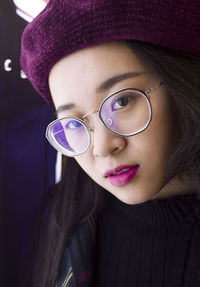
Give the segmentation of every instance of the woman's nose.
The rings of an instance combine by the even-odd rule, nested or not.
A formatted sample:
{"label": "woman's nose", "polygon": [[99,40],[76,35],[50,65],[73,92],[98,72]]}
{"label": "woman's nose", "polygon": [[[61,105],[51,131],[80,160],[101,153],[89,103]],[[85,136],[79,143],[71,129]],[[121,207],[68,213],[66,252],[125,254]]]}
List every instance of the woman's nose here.
{"label": "woman's nose", "polygon": [[119,136],[115,134],[114,134],[109,130],[106,127],[101,121],[100,119],[99,119],[95,121],[95,126],[92,131],[91,134],[91,143],[93,150],[93,155],[99,157],[106,157],[110,155],[114,155],[119,153],[125,148],[127,143],[127,139],[124,137]]}

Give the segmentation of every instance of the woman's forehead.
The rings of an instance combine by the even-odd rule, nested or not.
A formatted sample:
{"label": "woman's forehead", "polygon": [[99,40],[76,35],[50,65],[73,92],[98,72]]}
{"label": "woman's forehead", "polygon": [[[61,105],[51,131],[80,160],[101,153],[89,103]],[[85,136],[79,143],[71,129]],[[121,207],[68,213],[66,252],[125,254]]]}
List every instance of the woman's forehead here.
{"label": "woman's forehead", "polygon": [[138,78],[143,74],[149,72],[148,67],[143,62],[127,45],[120,41],[111,42],[77,52],[60,60],[52,69],[49,76],[49,84],[52,96],[57,109],[61,105],[69,103],[70,105],[72,98],[77,104],[81,99],[87,101],[88,99],[95,100],[94,95],[99,94],[104,96],[113,91],[111,87],[117,86],[117,83],[124,81],[128,81],[128,79]]}
{"label": "woman's forehead", "polygon": [[106,74],[108,78],[110,74],[115,74],[115,71],[127,72],[127,69],[131,69],[134,71],[141,69],[147,68],[147,67],[141,58],[127,45],[125,41],[112,41],[92,47],[81,50],[71,54],[63,58],[54,65],[50,72],[49,78],[51,78],[52,74],[63,72],[70,78],[77,78],[80,74],[82,78],[83,77],[88,75],[88,77],[96,76],[100,76]]}

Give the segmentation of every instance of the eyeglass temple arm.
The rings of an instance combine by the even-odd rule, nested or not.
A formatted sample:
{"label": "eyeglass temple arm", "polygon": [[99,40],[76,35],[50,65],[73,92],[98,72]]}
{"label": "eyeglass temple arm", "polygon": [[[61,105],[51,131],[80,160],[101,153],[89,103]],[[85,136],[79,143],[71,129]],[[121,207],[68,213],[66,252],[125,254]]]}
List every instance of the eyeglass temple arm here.
{"label": "eyeglass temple arm", "polygon": [[165,83],[161,81],[162,82],[160,82],[153,87],[154,88],[149,88],[149,89],[144,92],[148,94],[151,92],[155,90],[163,84]]}

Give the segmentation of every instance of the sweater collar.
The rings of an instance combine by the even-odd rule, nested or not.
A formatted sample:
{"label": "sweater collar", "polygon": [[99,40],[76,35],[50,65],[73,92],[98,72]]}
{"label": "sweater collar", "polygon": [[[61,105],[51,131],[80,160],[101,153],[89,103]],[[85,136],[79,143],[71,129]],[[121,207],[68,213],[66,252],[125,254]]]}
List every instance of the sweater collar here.
{"label": "sweater collar", "polygon": [[136,223],[151,225],[167,225],[184,223],[195,221],[196,218],[200,219],[200,200],[196,193],[185,194],[181,194],[168,197],[163,199],[159,199],[149,200],[145,202],[138,204],[127,204],[121,201],[113,195],[106,191],[106,203],[105,207],[108,207],[109,212],[115,213],[115,215],[119,216],[124,215]]}

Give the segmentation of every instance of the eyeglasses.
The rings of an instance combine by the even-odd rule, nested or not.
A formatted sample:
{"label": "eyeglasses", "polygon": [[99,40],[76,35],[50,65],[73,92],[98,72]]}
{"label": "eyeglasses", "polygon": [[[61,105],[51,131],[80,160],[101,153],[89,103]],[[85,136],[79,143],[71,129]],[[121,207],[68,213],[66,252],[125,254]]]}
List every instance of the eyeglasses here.
{"label": "eyeglasses", "polygon": [[58,151],[67,156],[72,157],[80,155],[86,152],[89,148],[91,142],[91,138],[90,134],[92,130],[89,126],[88,121],[86,117],[94,113],[98,113],[100,119],[107,129],[111,132],[117,135],[127,137],[135,135],[145,130],[150,124],[152,117],[152,108],[149,96],[149,93],[161,86],[164,82],[160,82],[159,84],[145,91],[132,88],[128,88],[120,90],[106,97],[102,102],[98,110],[87,113],[81,119],[69,116],[54,121],[49,124],[46,131],[46,136],[51,145]]}

